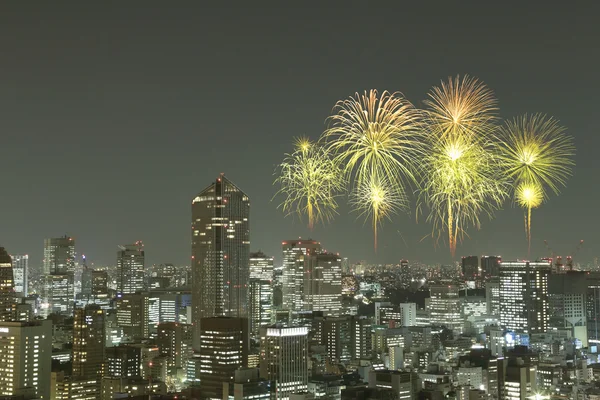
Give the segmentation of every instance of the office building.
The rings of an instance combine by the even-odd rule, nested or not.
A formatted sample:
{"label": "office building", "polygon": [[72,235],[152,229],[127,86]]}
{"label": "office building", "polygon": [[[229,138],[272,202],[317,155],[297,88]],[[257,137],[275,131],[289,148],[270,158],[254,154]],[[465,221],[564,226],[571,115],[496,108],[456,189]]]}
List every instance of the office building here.
{"label": "office building", "polygon": [[249,274],[250,279],[256,279],[269,281],[273,281],[274,273],[274,260],[272,256],[265,255],[262,251],[257,251],[259,252],[250,253],[249,260]]}
{"label": "office building", "polygon": [[71,237],[65,236],[58,238],[50,238],[44,240],[44,248],[43,271],[44,275],[53,274],[59,274],[74,273],[75,269],[75,259],[76,255],[75,250],[75,240]]}
{"label": "office building", "polygon": [[107,347],[105,351],[106,355],[105,371],[104,376],[119,377],[135,377],[140,376],[142,363],[142,348],[130,345],[118,345],[120,346]]}
{"label": "office building", "polygon": [[193,296],[192,318],[194,325],[194,350],[200,350],[200,341],[201,319],[219,316],[238,318],[248,318],[248,310],[249,250],[250,244],[249,224],[250,204],[248,196],[222,174],[214,182],[199,193],[192,201],[192,278]]}
{"label": "office building", "polygon": [[557,274],[550,274],[548,282],[549,312],[549,323],[552,328],[561,329],[567,328],[571,331],[571,335],[582,342],[583,347],[588,347],[587,312],[586,308],[587,302],[587,273],[582,271],[565,271],[565,273]]}
{"label": "office building", "polygon": [[312,339],[313,343],[322,346],[326,351],[328,360],[333,364],[350,361],[352,357],[352,316],[326,316],[318,315],[313,317],[312,331],[313,335]]}
{"label": "office building", "polygon": [[73,311],[74,297],[74,273],[64,272],[66,273],[52,273],[44,277],[45,282],[44,287],[44,304],[42,304],[43,312],[42,314],[49,314],[53,313],[68,316],[72,315]]}
{"label": "office building", "polygon": [[384,370],[370,370],[368,378],[369,388],[373,388],[392,389],[396,395],[395,398],[399,400],[409,400],[416,399],[421,386],[421,382],[416,373],[412,372],[407,372]]}
{"label": "office building", "polygon": [[318,242],[310,239],[307,240],[299,239],[297,240],[290,240],[282,242],[283,257],[282,286],[282,294],[283,308],[292,312],[297,312],[303,309],[302,303],[304,280],[304,260],[303,256],[307,255],[320,253],[322,245]]}
{"label": "office building", "polygon": [[7,322],[12,320],[14,316],[14,284],[12,259],[4,248],[0,246],[0,322]]}
{"label": "office building", "polygon": [[145,289],[144,275],[145,257],[143,242],[139,241],[134,244],[130,245],[119,246],[119,250],[117,253],[117,294],[132,294],[141,291]]}
{"label": "office building", "polygon": [[485,283],[486,291],[486,308],[487,314],[496,316],[500,316],[500,282],[499,277],[492,277]]}
{"label": "office building", "polygon": [[232,400],[270,400],[271,394],[269,388],[269,382],[264,380],[259,380],[258,371],[256,368],[243,368],[235,371],[235,375],[233,383],[223,385],[223,399]]}
{"label": "office building", "polygon": [[437,325],[444,326],[458,334],[462,333],[463,327],[463,322],[461,319],[461,302],[459,298],[459,286],[454,284],[432,284],[430,287],[430,298],[426,299],[426,308],[430,314],[430,320],[432,324]]}
{"label": "office building", "polygon": [[372,319],[364,316],[353,316],[351,320],[351,324],[350,328],[351,332],[351,356],[353,360],[364,359],[370,359],[372,351],[372,332],[371,328],[373,323]]}
{"label": "office building", "polygon": [[251,278],[248,285],[249,291],[249,309],[250,331],[253,337],[258,337],[260,333],[259,331],[261,327],[272,324],[273,292],[273,288],[272,281]]}
{"label": "office building", "polygon": [[600,343],[600,272],[589,272],[586,276],[587,287],[586,300],[587,323],[588,331],[588,341],[592,341],[595,343]]}
{"label": "office building", "polygon": [[499,277],[500,264],[502,260],[500,256],[481,256],[481,272],[483,276],[488,278],[491,277]]}
{"label": "office building", "polygon": [[416,303],[400,303],[399,308],[401,316],[401,325],[405,327],[416,326]]}
{"label": "office building", "polygon": [[28,279],[29,267],[28,263],[29,259],[28,255],[12,255],[13,272],[14,282],[14,288],[15,294],[19,297],[28,297]]}
{"label": "office building", "polygon": [[461,269],[464,280],[474,280],[479,274],[479,256],[463,256],[461,260]]}
{"label": "office building", "polygon": [[174,375],[176,371],[185,369],[188,361],[192,356],[192,326],[175,322],[166,322],[158,325],[156,343],[158,346],[160,353],[166,356],[168,372],[170,375]]}
{"label": "office building", "polygon": [[107,271],[92,270],[92,284],[91,288],[92,298],[96,300],[101,299],[108,299],[108,275]]}
{"label": "office building", "polygon": [[103,374],[103,368],[105,356],[104,352],[105,348],[105,312],[97,305],[92,304],[81,308],[75,309],[73,327],[73,346],[72,351],[73,377],[86,379],[97,380],[99,389],[99,384]]}
{"label": "office building", "polygon": [[215,317],[211,318],[204,318],[200,321],[201,325],[200,344],[200,378],[203,398],[222,399],[224,382],[228,384],[233,382],[236,369],[246,366],[249,352],[249,344],[248,319],[244,318],[222,317]]}
{"label": "office building", "polygon": [[0,396],[17,396],[21,395],[27,398],[35,398],[50,399],[50,382],[52,347],[52,324],[50,320],[32,322],[0,322]]}
{"label": "office building", "polygon": [[341,287],[342,276],[341,269],[341,259],[338,255],[330,253],[318,253],[320,254],[301,255],[299,261],[304,258],[304,277],[302,299],[302,307],[304,311],[322,312],[328,315],[337,315],[341,313],[341,298],[342,300]]}
{"label": "office building", "polygon": [[95,379],[77,378],[69,376],[63,371],[52,371],[50,379],[50,400],[96,400],[100,398],[100,382]]}
{"label": "office building", "polygon": [[135,294],[124,294],[117,298],[115,302],[117,325],[123,329],[124,340],[137,341],[149,337],[149,297],[147,293],[137,293]]}
{"label": "office building", "polygon": [[549,324],[548,277],[551,271],[551,265],[546,262],[539,262],[519,261],[507,262],[503,261],[500,266],[500,319],[501,327],[511,331],[523,333],[543,333],[547,331]]}
{"label": "office building", "polygon": [[260,367],[260,377],[272,382],[273,400],[289,399],[291,394],[307,391],[308,377],[308,327],[287,327],[273,326],[261,328],[261,341],[260,350],[261,354]]}

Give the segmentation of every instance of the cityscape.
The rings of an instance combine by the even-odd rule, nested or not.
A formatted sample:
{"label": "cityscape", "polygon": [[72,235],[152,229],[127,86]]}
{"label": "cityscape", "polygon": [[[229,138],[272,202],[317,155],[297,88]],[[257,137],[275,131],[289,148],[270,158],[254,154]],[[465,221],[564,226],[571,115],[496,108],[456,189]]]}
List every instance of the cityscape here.
{"label": "cityscape", "polygon": [[[600,265],[598,258],[597,188],[592,109],[573,93],[590,90],[593,59],[586,50],[600,35],[590,17],[570,10],[481,6],[478,10],[440,4],[438,11],[416,4],[374,5],[246,5],[170,4],[137,6],[131,4],[7,5],[8,22],[0,25],[10,54],[4,67],[7,77],[5,120],[0,127],[4,166],[0,207],[0,400],[209,400],[600,400]],[[563,86],[561,104],[547,92],[551,80]],[[466,55],[461,44],[441,37],[477,45],[476,57]],[[509,80],[522,78],[537,84],[519,91]],[[569,35],[549,22],[568,20]],[[405,56],[410,48],[415,66],[404,65]],[[565,84],[554,78],[559,71],[572,79]],[[499,63],[499,54],[521,62]],[[427,31],[407,43],[416,28]],[[557,62],[543,61],[552,48]]]}

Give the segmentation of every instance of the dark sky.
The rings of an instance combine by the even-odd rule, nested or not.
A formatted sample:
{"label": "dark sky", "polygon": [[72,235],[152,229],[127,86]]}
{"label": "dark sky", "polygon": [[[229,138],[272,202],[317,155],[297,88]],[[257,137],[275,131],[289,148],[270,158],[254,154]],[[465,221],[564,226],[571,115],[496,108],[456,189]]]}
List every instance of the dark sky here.
{"label": "dark sky", "polygon": [[[451,75],[468,73],[485,81],[497,93],[503,118],[527,112],[545,112],[558,118],[575,138],[577,151],[575,175],[559,198],[554,196],[533,214],[533,254],[545,255],[544,238],[559,252],[566,254],[583,238],[586,242],[579,261],[591,261],[598,252],[599,231],[598,94],[600,89],[598,4],[558,2],[555,9],[550,2],[390,2],[391,8],[380,2],[245,2],[208,6],[203,2],[14,2],[3,3],[0,12],[1,87],[0,92],[0,148],[1,152],[0,241],[11,253],[28,252],[36,265],[41,260],[43,238],[69,234],[77,238],[78,250],[97,263],[115,263],[117,244],[145,241],[148,263],[187,263],[190,256],[190,202],[195,195],[223,171],[252,198],[251,230],[252,249],[261,249],[280,258],[280,240],[310,234],[304,225],[282,215],[273,202],[272,172],[295,136],[306,135],[317,138],[335,101],[369,88],[402,92],[413,102],[420,105],[430,87]],[[429,226],[405,214],[397,217],[382,231],[379,253],[374,253],[370,228],[345,211],[331,226],[315,228],[310,236],[353,260],[392,262],[404,258],[435,262],[451,262],[447,247],[435,250],[431,240],[418,241],[429,232]],[[481,231],[471,231],[471,239],[460,245],[456,255],[494,253],[507,258],[526,257],[522,211],[507,204],[494,221],[485,221]]]}

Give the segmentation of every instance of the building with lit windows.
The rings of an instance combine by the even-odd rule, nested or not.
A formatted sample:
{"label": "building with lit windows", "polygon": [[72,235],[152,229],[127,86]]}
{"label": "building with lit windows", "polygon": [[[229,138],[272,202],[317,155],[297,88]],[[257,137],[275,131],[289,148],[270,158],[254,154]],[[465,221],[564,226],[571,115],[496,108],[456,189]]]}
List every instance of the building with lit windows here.
{"label": "building with lit windows", "polygon": [[97,400],[100,396],[100,382],[94,378],[77,378],[66,375],[64,371],[54,372],[51,373],[50,384],[50,400]]}
{"label": "building with lit windows", "polygon": [[583,271],[565,271],[565,273],[557,274],[552,274],[549,276],[548,287],[549,307],[550,315],[550,324],[552,328],[562,329],[565,328],[570,329],[572,337],[581,341],[583,347],[588,347],[587,312],[587,273]]}
{"label": "building with lit windows", "polygon": [[302,298],[303,310],[308,311],[317,311],[322,312],[328,315],[338,315],[342,312],[341,302],[342,298],[341,289],[342,274],[341,265],[341,259],[338,255],[330,253],[321,253],[301,256],[299,260],[304,259],[304,277]]}
{"label": "building with lit windows", "polygon": [[273,293],[273,288],[272,281],[268,280],[255,279],[251,278],[248,285],[249,289],[249,310],[250,330],[252,337],[258,337],[260,328],[272,323]]}
{"label": "building with lit windows", "polygon": [[200,358],[200,370],[199,377],[201,382],[202,398],[222,399],[224,383],[228,384],[234,381],[235,372],[238,368],[246,366],[249,350],[248,318],[219,317],[201,319],[201,347],[199,352]]}
{"label": "building with lit windows", "polygon": [[185,369],[188,361],[191,357],[193,353],[192,348],[192,326],[190,325],[173,322],[159,324],[157,331],[157,337],[156,342],[161,353],[167,357],[167,367],[170,375],[174,375],[176,371]]}
{"label": "building with lit windows", "polygon": [[364,316],[353,316],[351,320],[351,355],[352,359],[368,359],[371,357],[372,343],[372,333],[371,328],[373,323],[372,319]]}
{"label": "building with lit windows", "polygon": [[53,273],[57,274],[74,273],[75,269],[75,259],[76,255],[75,250],[75,242],[74,238],[66,236],[58,238],[50,238],[44,240],[44,248],[43,271],[44,275],[53,274]]}
{"label": "building with lit windows", "polygon": [[430,287],[430,298],[426,299],[426,308],[429,312],[431,324],[444,326],[453,331],[459,334],[463,332],[463,322],[461,318],[461,302],[459,298],[459,286],[454,284],[432,284]]}
{"label": "building with lit windows", "polygon": [[500,266],[500,323],[502,328],[511,331],[525,333],[543,333],[547,331],[549,323],[548,277],[551,272],[551,265],[547,262],[514,261],[510,262],[503,261]]}
{"label": "building with lit windows", "polygon": [[0,396],[17,396],[21,395],[27,398],[33,398],[50,399],[50,382],[52,347],[52,324],[50,320],[33,322],[0,322]]}
{"label": "building with lit windows", "polygon": [[141,348],[139,347],[128,345],[118,345],[120,346],[108,347],[106,349],[106,355],[105,376],[116,377],[135,377],[140,375],[142,361]]}
{"label": "building with lit windows", "polygon": [[51,313],[55,313],[65,315],[72,315],[73,310],[74,294],[75,248],[75,240],[67,236],[57,238],[44,239],[44,249],[43,270],[45,278],[44,285],[44,301],[42,305],[42,315],[47,315]]}
{"label": "building with lit windows", "polygon": [[499,277],[499,270],[501,261],[502,261],[500,256],[487,256],[483,255],[485,256],[481,256],[480,263],[481,261],[481,272],[483,276],[488,278],[491,277]]}
{"label": "building with lit windows", "polygon": [[416,326],[416,303],[399,303],[399,307],[402,319],[402,326],[407,327],[412,326]]}
{"label": "building with lit windows", "polygon": [[28,297],[28,277],[29,267],[28,263],[29,259],[28,255],[11,255],[13,267],[14,287],[15,294],[20,297]]}
{"label": "building with lit windows", "polygon": [[14,316],[14,284],[12,259],[4,248],[0,246],[0,322],[4,322],[12,320]]}
{"label": "building with lit windows", "polygon": [[250,203],[248,196],[224,175],[220,175],[215,181],[196,195],[192,201],[192,222],[191,226],[192,242],[192,316],[194,327],[194,350],[200,350],[201,319],[222,316],[237,318],[248,318],[248,294],[250,239],[249,225]]}
{"label": "building with lit windows", "polygon": [[272,383],[272,399],[279,400],[289,399],[291,394],[306,392],[308,383],[308,327],[288,327],[272,326],[262,328],[260,350],[261,355],[260,364],[260,377]]}
{"label": "building with lit windows", "polygon": [[274,266],[274,260],[272,256],[265,255],[262,251],[257,251],[259,252],[250,253],[249,260],[249,269],[250,279],[255,279],[271,281],[273,280]]}
{"label": "building with lit windows", "polygon": [[464,280],[472,280],[476,278],[479,274],[479,256],[463,256],[461,260],[461,269]]}
{"label": "building with lit windows", "polygon": [[75,309],[73,327],[73,347],[72,351],[73,373],[73,378],[93,379],[97,381],[98,385],[98,394],[100,387],[100,381],[102,377],[105,354],[105,312],[98,305],[92,304],[81,308]]}
{"label": "building with lit windows", "polygon": [[149,297],[147,293],[138,293],[134,294],[126,294],[122,295],[116,299],[116,313],[117,325],[123,329],[123,335],[130,340],[136,341],[145,338],[149,338]]}
{"label": "building with lit windows", "polygon": [[292,312],[298,312],[303,310],[303,306],[302,301],[304,289],[304,261],[303,256],[310,254],[316,254],[321,252],[321,243],[310,239],[305,240],[299,239],[297,240],[282,241],[282,257],[283,261],[282,282],[282,286],[283,308]]}
{"label": "building with lit windows", "polygon": [[486,308],[487,314],[496,316],[500,316],[500,282],[498,277],[492,277],[487,281],[485,285],[486,289]]}
{"label": "building with lit windows", "polygon": [[142,241],[137,241],[135,244],[119,246],[119,250],[117,253],[117,294],[131,294],[145,290],[144,272],[145,264],[145,254]]}

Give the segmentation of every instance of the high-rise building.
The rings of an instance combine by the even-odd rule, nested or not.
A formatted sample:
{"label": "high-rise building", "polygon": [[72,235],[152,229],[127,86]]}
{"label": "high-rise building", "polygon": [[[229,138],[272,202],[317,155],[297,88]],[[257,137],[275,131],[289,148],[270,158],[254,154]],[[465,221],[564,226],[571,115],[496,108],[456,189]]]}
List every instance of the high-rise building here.
{"label": "high-rise building", "polygon": [[129,245],[119,246],[119,250],[117,253],[117,292],[120,294],[130,294],[145,290],[144,274],[145,258],[145,253],[143,249],[143,243],[138,240],[135,244]]}
{"label": "high-rise building", "polygon": [[402,326],[407,327],[412,326],[416,326],[416,303],[400,303],[399,307],[401,315]]}
{"label": "high-rise building", "polygon": [[44,296],[45,300],[43,307],[46,314],[54,313],[64,315],[72,315],[73,311],[74,297],[74,273],[64,272],[66,273],[52,273],[45,276],[44,288],[45,292]]}
{"label": "high-rise building", "polygon": [[0,396],[17,396],[22,395],[26,398],[33,398],[50,399],[50,381],[52,346],[52,324],[50,320],[33,322],[0,322]]}
{"label": "high-rise building", "polygon": [[73,377],[98,380],[98,393],[100,388],[100,381],[102,377],[105,354],[105,312],[98,305],[92,304],[81,308],[75,309],[73,327],[73,346],[72,351],[73,373]]}
{"label": "high-rise building", "polygon": [[307,311],[319,311],[329,315],[337,315],[341,313],[341,301],[342,297],[341,290],[342,277],[341,268],[341,259],[338,255],[330,253],[320,253],[300,256],[298,260],[301,263],[304,259],[304,277],[302,299],[303,309]]}
{"label": "high-rise building", "polygon": [[461,303],[459,297],[459,286],[454,284],[434,284],[430,286],[430,298],[426,299],[426,308],[430,314],[431,323],[444,326],[458,333],[462,333],[463,327],[463,322],[461,319]]}
{"label": "high-rise building", "polygon": [[308,327],[284,327],[275,326],[261,328],[261,346],[260,377],[272,382],[273,399],[279,400],[284,399],[289,399],[291,394],[307,391],[308,381]]}
{"label": "high-rise building", "polygon": [[351,320],[351,355],[352,359],[370,359],[372,351],[372,334],[371,329],[373,321],[369,318],[362,316],[353,316]]}
{"label": "high-rise building", "polygon": [[222,399],[223,383],[233,383],[236,369],[247,365],[249,345],[248,322],[247,318],[219,317],[203,318],[201,324],[200,371],[200,378],[202,385],[203,398]]}
{"label": "high-rise building", "polygon": [[14,280],[14,289],[17,296],[22,297],[28,297],[28,277],[29,269],[28,262],[29,258],[28,255],[12,255],[13,272]]}
{"label": "high-rise building", "polygon": [[586,306],[588,334],[588,340],[600,341],[600,272],[590,272],[586,274],[587,287]]}
{"label": "high-rise building", "polygon": [[11,321],[14,316],[14,281],[13,274],[12,259],[4,248],[0,246],[0,322],[4,322]]}
{"label": "high-rise building", "polygon": [[498,277],[492,277],[487,281],[485,285],[486,289],[486,308],[487,314],[496,316],[500,316],[500,282]]}
{"label": "high-rise building", "polygon": [[486,277],[499,277],[499,270],[501,261],[501,256],[487,256],[483,255],[485,256],[481,256],[481,267],[482,275]]}
{"label": "high-rise building", "polygon": [[128,345],[118,345],[120,346],[108,347],[106,349],[106,353],[105,376],[118,377],[139,377],[142,365],[142,349],[139,347]]}
{"label": "high-rise building", "polygon": [[547,331],[549,324],[548,277],[551,272],[550,263],[544,262],[517,261],[509,262],[503,261],[500,266],[500,323],[503,328],[511,331],[525,333],[543,333]]}
{"label": "high-rise building", "polygon": [[558,274],[550,274],[548,284],[549,309],[550,313],[550,324],[552,328],[562,329],[566,328],[571,330],[572,337],[581,341],[584,348],[588,346],[587,315],[586,309],[587,303],[587,273],[582,271],[565,271],[564,273]]}
{"label": "high-rise building", "polygon": [[299,239],[297,240],[291,240],[282,242],[283,256],[282,291],[283,301],[283,308],[290,311],[302,311],[302,302],[304,279],[304,262],[302,256],[310,254],[315,254],[321,252],[321,243],[310,239],[307,240]]}
{"label": "high-rise building", "polygon": [[472,280],[476,278],[479,274],[479,260],[478,256],[463,256],[461,262],[462,260],[462,272],[464,280]]}
{"label": "high-rise building", "polygon": [[71,237],[65,236],[58,238],[50,238],[44,240],[44,248],[43,273],[46,275],[55,273],[56,274],[74,273],[75,269],[75,259],[76,255],[75,250],[75,240]]}
{"label": "high-rise building", "polygon": [[156,342],[159,348],[161,354],[167,355],[167,365],[170,375],[174,375],[179,370],[183,371],[187,365],[188,360],[192,357],[192,326],[174,322],[160,323],[157,329],[157,338]]}
{"label": "high-rise building", "polygon": [[192,315],[194,326],[194,349],[200,350],[200,341],[201,319],[219,316],[242,318],[248,318],[249,249],[250,245],[249,224],[250,202],[248,196],[222,174],[210,185],[196,195],[192,201],[192,274],[193,300]]}
{"label": "high-rise building", "polygon": [[149,297],[147,293],[137,293],[135,294],[126,294],[122,295],[116,299],[116,311],[117,325],[123,329],[123,335],[129,339],[135,341],[149,337]]}
{"label": "high-rise building", "polygon": [[274,260],[272,256],[265,255],[262,251],[257,251],[259,252],[250,253],[249,262],[249,274],[250,279],[258,279],[263,280],[272,281],[274,276]]}
{"label": "high-rise building", "polygon": [[92,284],[91,289],[93,299],[104,299],[108,298],[108,275],[107,271],[92,270]]}
{"label": "high-rise building", "polygon": [[250,331],[253,337],[258,337],[260,333],[259,331],[261,327],[268,325],[272,323],[273,295],[273,290],[272,281],[268,280],[255,279],[251,278],[249,282],[249,309]]}

